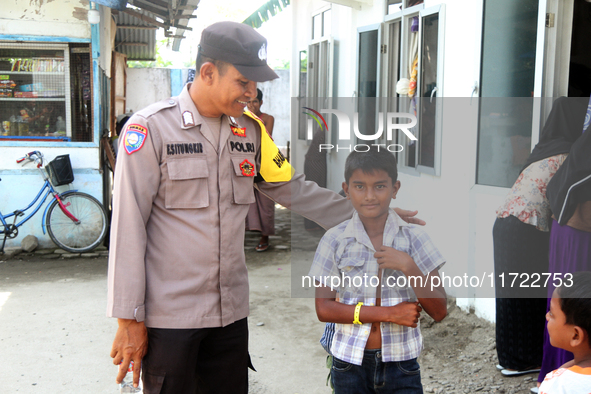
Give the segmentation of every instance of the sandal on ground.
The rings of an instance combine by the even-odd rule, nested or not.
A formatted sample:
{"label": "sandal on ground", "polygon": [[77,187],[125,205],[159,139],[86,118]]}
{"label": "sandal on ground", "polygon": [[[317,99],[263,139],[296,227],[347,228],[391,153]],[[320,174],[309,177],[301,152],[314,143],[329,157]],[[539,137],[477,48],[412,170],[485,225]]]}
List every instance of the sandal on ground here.
{"label": "sandal on ground", "polygon": [[501,371],[505,369],[505,367],[501,366],[503,365],[497,364],[496,367],[497,370]]}
{"label": "sandal on ground", "polygon": [[530,392],[535,393],[535,394],[539,393],[539,387],[532,387],[531,389],[530,387]]}
{"label": "sandal on ground", "polygon": [[263,252],[269,249],[269,244],[268,242],[266,243],[259,243],[255,249],[258,252]]}
{"label": "sandal on ground", "polygon": [[532,369],[519,370],[505,369],[501,370],[502,375],[509,377],[514,376],[519,376],[527,374],[538,373],[539,373],[541,369],[539,368],[534,368]]}

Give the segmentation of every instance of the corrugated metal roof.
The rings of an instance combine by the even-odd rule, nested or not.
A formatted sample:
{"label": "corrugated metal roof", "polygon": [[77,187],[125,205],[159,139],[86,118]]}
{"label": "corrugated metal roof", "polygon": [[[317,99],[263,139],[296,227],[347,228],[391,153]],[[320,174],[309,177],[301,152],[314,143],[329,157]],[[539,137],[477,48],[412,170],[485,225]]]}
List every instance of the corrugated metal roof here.
{"label": "corrugated metal roof", "polygon": [[165,31],[165,36],[174,39],[173,50],[179,51],[180,42],[184,37],[184,30],[192,30],[188,25],[189,20],[195,17],[194,13],[200,0],[128,0],[128,6],[122,11],[112,11],[116,18],[117,30],[115,42],[116,51],[126,54],[129,60],[145,60],[150,61],[155,60],[156,52],[156,30],[162,27]]}
{"label": "corrugated metal roof", "polygon": [[[182,0],[186,8],[181,15],[185,15],[189,16],[193,14],[197,8],[200,0]],[[181,41],[184,35],[184,31],[188,29],[177,28],[176,31],[175,36],[172,47],[173,51],[179,51]],[[177,23],[181,26],[187,26],[189,22],[189,17],[184,19],[180,19]]]}
{"label": "corrugated metal roof", "polygon": [[[157,27],[136,17],[120,11],[115,17],[117,26],[117,30],[115,40],[115,51],[122,53],[127,55],[127,60],[153,61],[156,57],[156,35]],[[139,13],[151,18],[155,18],[155,15],[149,12],[141,10],[135,10]]]}

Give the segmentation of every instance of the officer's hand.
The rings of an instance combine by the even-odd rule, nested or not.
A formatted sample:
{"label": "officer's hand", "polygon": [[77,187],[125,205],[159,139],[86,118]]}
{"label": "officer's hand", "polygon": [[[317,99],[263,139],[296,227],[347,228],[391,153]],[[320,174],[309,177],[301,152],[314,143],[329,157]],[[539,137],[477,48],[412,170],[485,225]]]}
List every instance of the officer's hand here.
{"label": "officer's hand", "polygon": [[414,217],[418,212],[417,210],[413,211],[406,210],[399,208],[394,208],[395,212],[401,217],[401,219],[410,224],[415,224],[423,226],[427,224],[426,223],[425,221],[419,218]]}
{"label": "officer's hand", "polygon": [[118,329],[115,337],[110,355],[113,359],[113,363],[117,365],[121,364],[115,381],[119,384],[123,379],[127,373],[131,361],[134,361],[133,381],[134,387],[138,387],[141,368],[141,362],[147,351],[148,343],[147,331],[143,322],[138,322],[131,319],[118,319]]}

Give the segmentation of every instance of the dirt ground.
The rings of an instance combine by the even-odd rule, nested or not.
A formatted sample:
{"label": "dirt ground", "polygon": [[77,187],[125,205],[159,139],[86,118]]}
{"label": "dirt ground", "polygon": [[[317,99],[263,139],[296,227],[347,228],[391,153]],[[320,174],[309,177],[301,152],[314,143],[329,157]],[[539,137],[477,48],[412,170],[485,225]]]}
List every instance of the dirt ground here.
{"label": "dirt ground", "polygon": [[[250,270],[251,282],[251,339],[255,339],[255,346],[251,345],[255,365],[272,368],[275,361],[290,369],[289,375],[295,374],[308,383],[313,379],[313,384],[306,384],[306,390],[302,390],[302,379],[290,389],[278,385],[270,389],[255,373],[251,373],[251,391],[257,393],[331,393],[325,385],[328,370],[325,366],[326,354],[318,342],[322,333],[324,325],[317,321],[312,298],[293,298],[285,300],[282,296],[288,296],[288,290],[281,287],[271,291],[277,298],[264,296],[273,286],[266,284],[264,290],[253,284],[253,275],[263,274],[269,278],[282,276],[283,265],[284,259],[290,259],[292,274],[303,271],[296,268],[304,262],[306,268],[311,262],[321,233],[312,234],[301,230],[301,218],[293,217],[293,226],[289,225],[291,216],[288,210],[276,209],[276,236],[271,241],[275,248],[279,245],[290,247],[291,254],[279,254],[271,261],[262,253],[256,253],[251,249],[256,245],[259,234],[247,232],[246,243],[247,262]],[[534,386],[538,375],[534,374],[517,377],[504,377],[496,368],[497,362],[494,324],[456,307],[454,300],[450,299],[448,303],[448,316],[439,324],[425,314],[421,317],[421,328],[424,339],[424,348],[420,358],[422,380],[425,393],[530,393],[530,388]],[[284,341],[298,340],[300,352],[307,352],[311,355],[306,363],[313,364],[314,368],[295,366],[284,358],[297,349],[290,348],[280,357],[274,357],[267,363],[257,357],[258,337],[269,338],[270,330],[283,333],[281,337]],[[261,342],[265,348],[279,346],[280,342]],[[276,380],[289,378],[280,374]],[[257,326],[256,322],[264,322],[265,326]],[[273,328],[268,327],[267,321],[272,322]],[[295,331],[293,325],[300,326]]]}
{"label": "dirt ground", "polygon": [[[60,257],[45,250],[29,255],[20,254],[5,262],[0,255],[0,393],[117,393],[118,389],[114,382],[116,369],[108,355],[116,326],[116,321],[105,317],[107,252],[102,250],[99,255]],[[293,231],[288,210],[277,209],[276,222],[277,234],[271,238],[271,249],[261,254],[254,251],[260,234],[247,231],[245,247],[249,272],[251,310],[249,320],[251,357],[257,372],[250,373],[250,393],[289,394],[331,393],[326,384],[326,354],[318,342],[324,327],[316,318],[313,297],[295,298],[291,296],[291,277],[311,264],[318,235]],[[426,393],[527,393],[535,384],[536,375],[505,378],[495,368],[497,362],[494,344],[494,325],[460,309],[450,300],[449,315],[440,323],[435,323],[428,317],[423,317],[421,323],[425,347],[420,360],[424,388]]]}

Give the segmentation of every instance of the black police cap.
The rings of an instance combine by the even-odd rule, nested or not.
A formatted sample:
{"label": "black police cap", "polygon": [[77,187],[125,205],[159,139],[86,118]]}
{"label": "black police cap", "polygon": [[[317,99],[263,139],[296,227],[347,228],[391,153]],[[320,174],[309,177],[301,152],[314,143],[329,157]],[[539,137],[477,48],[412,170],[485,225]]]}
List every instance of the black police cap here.
{"label": "black police cap", "polygon": [[242,75],[252,81],[262,82],[278,78],[278,76],[267,64],[267,40],[250,26],[235,22],[226,21],[213,24],[203,30],[199,46],[199,50],[203,56],[222,61],[232,64]]}

